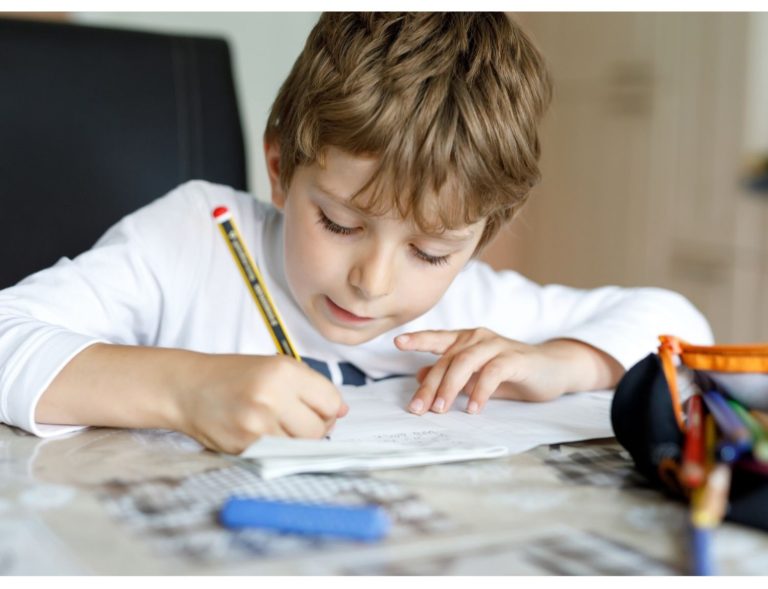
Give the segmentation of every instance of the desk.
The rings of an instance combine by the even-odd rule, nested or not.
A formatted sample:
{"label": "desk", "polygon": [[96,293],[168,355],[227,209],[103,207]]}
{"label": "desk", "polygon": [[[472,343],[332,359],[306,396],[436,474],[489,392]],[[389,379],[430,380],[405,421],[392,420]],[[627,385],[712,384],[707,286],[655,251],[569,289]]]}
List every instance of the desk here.
{"label": "desk", "polygon": [[[380,575],[677,574],[686,572],[686,506],[667,500],[646,486],[615,439],[544,447],[501,459],[349,475],[304,475],[262,482],[243,462],[205,451],[189,438],[167,431],[94,429],[62,439],[40,440],[17,429],[0,425],[0,574],[307,574]],[[396,522],[391,535],[384,543],[369,545],[272,535],[256,531],[229,533],[215,524],[215,508],[232,492],[248,492],[288,498],[315,497],[377,502],[386,506]],[[715,545],[721,574],[768,574],[768,534],[728,523],[716,532]]]}

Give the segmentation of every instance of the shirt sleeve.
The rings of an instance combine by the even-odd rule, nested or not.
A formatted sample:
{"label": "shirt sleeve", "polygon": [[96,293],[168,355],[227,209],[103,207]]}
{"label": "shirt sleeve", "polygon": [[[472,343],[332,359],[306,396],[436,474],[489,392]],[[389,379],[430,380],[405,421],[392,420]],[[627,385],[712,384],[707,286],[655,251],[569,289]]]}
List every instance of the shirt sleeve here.
{"label": "shirt sleeve", "polygon": [[512,271],[497,272],[482,262],[471,262],[462,273],[454,291],[450,292],[452,312],[463,309],[469,319],[464,327],[485,326],[507,337],[528,343],[534,343],[563,338],[581,341],[609,354],[627,369],[658,348],[660,334],[672,334],[692,343],[707,345],[713,342],[713,335],[707,320],[685,297],[672,291],[659,288],[626,288],[611,286],[585,290],[558,285],[539,285]]}
{"label": "shirt sleeve", "polygon": [[179,221],[180,206],[194,188],[187,184],[120,221],[101,238],[94,247],[73,259],[62,258],[53,266],[30,276],[14,286],[0,291],[0,421],[16,426],[42,437],[65,433],[81,428],[73,426],[37,424],[34,418],[35,408],[41,396],[58,373],[80,351],[98,342],[134,345],[152,345],[156,339],[167,294],[161,282],[176,272],[182,249],[195,246],[173,235],[174,227],[184,226]]}

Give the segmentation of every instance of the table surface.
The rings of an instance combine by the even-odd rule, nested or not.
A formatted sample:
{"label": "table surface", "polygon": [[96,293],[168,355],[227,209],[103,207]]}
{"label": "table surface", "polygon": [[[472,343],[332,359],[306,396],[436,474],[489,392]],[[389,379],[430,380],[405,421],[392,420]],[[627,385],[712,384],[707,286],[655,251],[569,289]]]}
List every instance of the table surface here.
{"label": "table surface", "polygon": [[[613,439],[539,447],[529,452],[498,459],[385,471],[338,475],[300,475],[265,481],[259,478],[247,461],[203,451],[194,441],[177,433],[158,430],[91,429],[65,438],[42,440],[0,424],[0,574],[294,574],[375,575],[594,575],[687,574],[687,508],[651,489],[635,471],[626,452]],[[257,530],[230,532],[216,523],[216,511],[230,494],[384,505],[395,523],[386,541],[370,544],[273,534]],[[719,574],[768,574],[768,533],[726,523],[716,531],[713,542]]]}

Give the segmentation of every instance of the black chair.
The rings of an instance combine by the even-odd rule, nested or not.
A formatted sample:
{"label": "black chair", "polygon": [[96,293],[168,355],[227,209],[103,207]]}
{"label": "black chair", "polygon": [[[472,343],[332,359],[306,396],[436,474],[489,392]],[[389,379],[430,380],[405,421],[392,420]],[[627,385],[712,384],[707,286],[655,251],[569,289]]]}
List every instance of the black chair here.
{"label": "black chair", "polygon": [[92,246],[96,239],[120,218],[189,179],[204,179],[246,189],[245,152],[228,45],[223,39],[180,36],[66,24],[0,19],[0,289],[11,285],[27,275],[50,265],[63,256],[72,257]]}

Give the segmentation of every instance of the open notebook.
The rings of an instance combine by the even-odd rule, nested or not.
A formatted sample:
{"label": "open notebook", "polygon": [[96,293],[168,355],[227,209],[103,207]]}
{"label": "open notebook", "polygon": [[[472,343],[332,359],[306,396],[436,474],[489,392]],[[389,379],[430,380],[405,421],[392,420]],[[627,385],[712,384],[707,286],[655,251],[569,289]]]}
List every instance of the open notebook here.
{"label": "open notebook", "polygon": [[271,478],[292,474],[382,469],[496,457],[525,451],[542,444],[574,441],[613,436],[610,421],[611,391],[570,394],[548,403],[529,403],[491,399],[480,414],[469,415],[463,410],[468,399],[461,395],[448,413],[416,416],[405,409],[418,385],[414,378],[396,378],[360,387],[342,387],[342,394],[350,409],[349,414],[338,421],[328,440],[306,440],[271,437],[263,437],[240,455],[255,462],[262,477]]}

